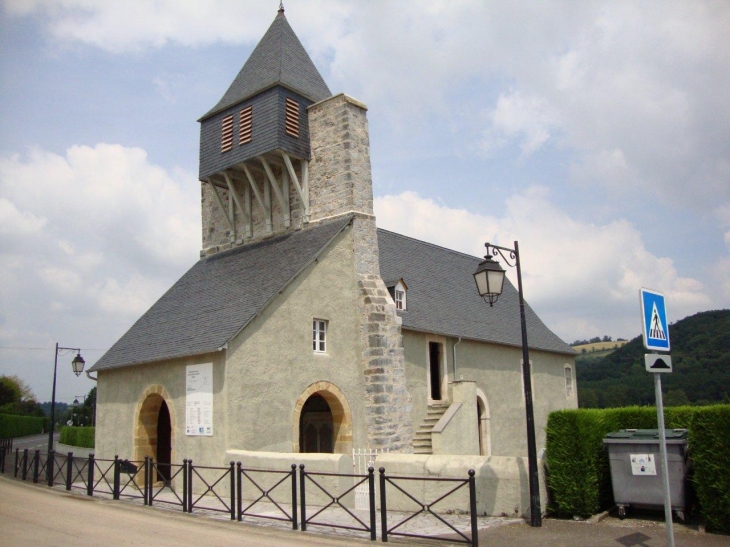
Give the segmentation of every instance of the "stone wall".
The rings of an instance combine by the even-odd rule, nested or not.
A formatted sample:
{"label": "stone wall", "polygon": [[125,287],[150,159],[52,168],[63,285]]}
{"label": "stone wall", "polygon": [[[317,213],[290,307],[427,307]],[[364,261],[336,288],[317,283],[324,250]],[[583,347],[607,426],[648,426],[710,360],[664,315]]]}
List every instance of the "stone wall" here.
{"label": "stone wall", "polygon": [[368,128],[365,105],[341,93],[311,106],[309,112],[312,159],[310,163],[310,221],[314,222],[354,212],[353,229],[354,263],[359,289],[358,309],[362,352],[360,367],[365,379],[365,416],[367,423],[368,445],[372,448],[383,448],[395,452],[411,452],[413,432],[410,397],[407,389],[400,321],[393,302],[380,276],[379,257],[375,219],[373,215],[373,201]]}

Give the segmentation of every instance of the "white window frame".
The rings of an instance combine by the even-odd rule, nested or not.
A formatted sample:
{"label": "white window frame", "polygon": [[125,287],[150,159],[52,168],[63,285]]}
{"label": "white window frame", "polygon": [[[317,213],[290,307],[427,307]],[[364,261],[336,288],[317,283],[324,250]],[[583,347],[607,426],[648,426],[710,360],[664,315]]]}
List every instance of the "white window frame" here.
{"label": "white window frame", "polygon": [[407,292],[405,287],[402,282],[399,281],[394,288],[393,294],[394,296],[393,298],[395,303],[396,309],[402,311],[406,310],[407,304],[406,296]]}
{"label": "white window frame", "polygon": [[312,331],[313,337],[313,352],[316,354],[326,354],[327,350],[327,345],[326,341],[328,326],[328,321],[326,320],[314,318],[313,321]]}
{"label": "white window frame", "polygon": [[566,398],[570,399],[574,396],[575,392],[574,385],[573,371],[573,367],[566,364],[564,367],[564,374],[565,382]]}

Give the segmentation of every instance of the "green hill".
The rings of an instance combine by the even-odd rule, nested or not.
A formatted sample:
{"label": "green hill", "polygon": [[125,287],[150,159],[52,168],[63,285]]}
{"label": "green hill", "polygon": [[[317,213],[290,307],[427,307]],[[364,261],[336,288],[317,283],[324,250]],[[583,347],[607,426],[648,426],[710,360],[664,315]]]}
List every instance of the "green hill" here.
{"label": "green hill", "polygon": [[[669,406],[683,404],[705,404],[730,401],[730,310],[718,310],[699,313],[681,320],[669,326],[673,372],[663,376],[664,405]],[[576,362],[580,406],[600,408],[634,405],[654,405],[655,401],[652,375],[645,370],[643,341],[641,335],[601,359],[582,360],[579,356]]]}

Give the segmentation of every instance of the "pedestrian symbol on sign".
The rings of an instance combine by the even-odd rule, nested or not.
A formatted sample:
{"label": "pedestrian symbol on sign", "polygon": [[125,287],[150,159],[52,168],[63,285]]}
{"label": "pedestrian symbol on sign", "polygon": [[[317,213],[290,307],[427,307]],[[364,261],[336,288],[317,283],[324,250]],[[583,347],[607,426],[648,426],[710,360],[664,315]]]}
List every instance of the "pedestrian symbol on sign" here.
{"label": "pedestrian symbol on sign", "polygon": [[656,302],[654,302],[653,305],[650,334],[649,338],[660,340],[666,340],[667,338],[662,322],[657,309]]}
{"label": "pedestrian symbol on sign", "polygon": [[670,351],[668,324],[664,296],[663,294],[652,290],[642,288],[640,291],[641,301],[644,344],[645,348],[651,350],[665,351],[666,352]]}

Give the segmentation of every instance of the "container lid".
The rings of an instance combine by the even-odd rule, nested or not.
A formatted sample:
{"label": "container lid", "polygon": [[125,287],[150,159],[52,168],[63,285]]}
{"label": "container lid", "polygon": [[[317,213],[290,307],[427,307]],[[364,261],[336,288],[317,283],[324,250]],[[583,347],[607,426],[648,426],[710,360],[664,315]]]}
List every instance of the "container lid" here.
{"label": "container lid", "polygon": [[[637,443],[646,442],[652,443],[659,442],[659,429],[624,429],[617,431],[611,432],[604,437],[604,442],[610,443],[613,442],[633,442]],[[681,442],[687,439],[687,429],[665,429],[665,436],[667,441]]]}

